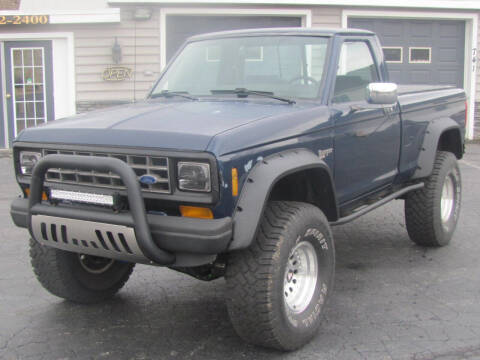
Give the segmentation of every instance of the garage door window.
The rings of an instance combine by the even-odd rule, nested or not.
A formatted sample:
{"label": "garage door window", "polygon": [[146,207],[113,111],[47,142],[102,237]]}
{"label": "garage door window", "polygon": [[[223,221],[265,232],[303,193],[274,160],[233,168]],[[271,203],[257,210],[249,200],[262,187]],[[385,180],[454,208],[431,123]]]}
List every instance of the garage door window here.
{"label": "garage door window", "polygon": [[402,63],[403,61],[403,47],[382,47],[385,61],[389,63]]}
{"label": "garage door window", "polygon": [[429,47],[410,47],[409,50],[409,62],[412,63],[422,63],[427,64],[431,63],[431,48]]}

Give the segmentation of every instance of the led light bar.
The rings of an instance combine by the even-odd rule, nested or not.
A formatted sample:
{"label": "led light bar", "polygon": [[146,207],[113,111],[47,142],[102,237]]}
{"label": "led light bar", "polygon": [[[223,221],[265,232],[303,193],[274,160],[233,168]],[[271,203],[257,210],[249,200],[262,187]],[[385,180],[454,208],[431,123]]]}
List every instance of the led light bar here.
{"label": "led light bar", "polygon": [[90,193],[76,192],[62,190],[52,189],[50,192],[50,197],[53,199],[68,201],[79,202],[99,205],[110,206],[114,206],[114,201],[113,196],[109,195],[97,194]]}

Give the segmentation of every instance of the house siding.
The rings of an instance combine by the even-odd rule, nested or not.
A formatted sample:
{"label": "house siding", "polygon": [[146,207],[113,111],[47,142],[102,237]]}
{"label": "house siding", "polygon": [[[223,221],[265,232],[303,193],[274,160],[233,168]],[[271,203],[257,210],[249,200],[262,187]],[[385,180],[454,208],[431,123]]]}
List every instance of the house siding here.
{"label": "house siding", "polygon": [[[143,98],[159,74],[160,70],[159,65],[160,61],[159,18],[158,11],[153,11],[151,19],[146,21],[132,21],[132,8],[121,8],[121,23],[108,26],[97,25],[86,28],[85,26],[73,30],[75,35],[76,82],[77,102],[81,103],[102,101],[109,102],[130,101]],[[112,61],[112,47],[116,38],[122,50],[122,58],[118,66],[123,66],[134,70],[132,77],[135,76],[135,83],[133,78],[117,82],[104,81],[102,77],[103,71],[108,67],[114,65]]]}
{"label": "house siding", "polygon": [[332,7],[319,6],[311,8],[312,14],[312,27],[341,28],[342,9],[339,7]]}

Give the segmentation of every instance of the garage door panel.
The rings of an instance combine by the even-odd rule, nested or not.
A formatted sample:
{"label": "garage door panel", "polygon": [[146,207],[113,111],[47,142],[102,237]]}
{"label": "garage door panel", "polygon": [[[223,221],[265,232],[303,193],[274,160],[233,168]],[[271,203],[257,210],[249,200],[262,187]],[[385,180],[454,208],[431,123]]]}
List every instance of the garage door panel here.
{"label": "garage door panel", "polygon": [[441,37],[446,38],[456,38],[460,36],[460,27],[456,24],[440,24],[440,26],[439,33]]}
{"label": "garage door panel", "polygon": [[438,50],[438,61],[444,65],[448,63],[455,66],[456,65],[458,61],[457,50],[454,48],[442,48]]}
{"label": "garage door panel", "polygon": [[403,36],[402,34],[400,35],[384,36],[383,40],[382,45],[387,46],[397,46],[402,43]]}
{"label": "garage door panel", "polygon": [[[388,63],[391,74],[391,80],[399,83],[406,84],[410,83],[445,84],[463,87],[464,69],[465,22],[454,20],[425,20],[403,19],[361,18],[349,18],[348,23],[349,27],[371,29],[373,26],[383,46],[392,47],[402,47],[403,51],[402,63]],[[430,48],[430,63],[422,63],[422,61],[410,61],[410,48]],[[414,55],[421,54],[423,50],[417,50]],[[428,50],[424,50],[423,54],[428,54]]]}
{"label": "garage door panel", "polygon": [[398,70],[394,70],[390,68],[389,67],[390,81],[392,81],[398,83],[400,83],[403,77],[403,75],[402,71]]}
{"label": "garage door panel", "polygon": [[432,31],[433,31],[431,23],[423,22],[410,21],[409,24],[408,29],[410,33],[410,36],[416,39],[425,39],[430,40],[432,37]]}
{"label": "garage door panel", "polygon": [[355,28],[363,29],[365,30],[374,31],[375,27],[375,22],[367,20],[363,21],[361,20],[357,20],[355,23]]}
{"label": "garage door panel", "polygon": [[432,81],[431,71],[426,69],[424,70],[418,70],[410,71],[410,82],[413,84],[424,84],[431,83]]}
{"label": "garage door panel", "polygon": [[440,84],[444,84],[446,85],[454,83],[457,81],[457,77],[458,75],[456,70],[440,70],[439,73],[438,81]]}
{"label": "garage door panel", "polygon": [[301,27],[301,17],[277,16],[204,16],[182,15],[168,15],[166,18],[166,40],[167,38],[166,51],[167,61],[171,58],[186,39],[191,36],[203,33],[254,28],[283,27]]}
{"label": "garage door panel", "polygon": [[395,38],[402,37],[404,30],[403,24],[400,22],[392,22],[389,27],[385,28],[382,34],[386,37]]}

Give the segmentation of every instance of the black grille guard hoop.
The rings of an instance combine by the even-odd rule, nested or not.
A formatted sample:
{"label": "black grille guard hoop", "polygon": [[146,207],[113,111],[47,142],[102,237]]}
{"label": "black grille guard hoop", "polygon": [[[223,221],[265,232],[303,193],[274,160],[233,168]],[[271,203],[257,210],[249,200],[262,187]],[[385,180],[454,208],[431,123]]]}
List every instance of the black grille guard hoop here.
{"label": "black grille guard hoop", "polygon": [[122,180],[126,187],[131,216],[133,221],[136,239],[139,247],[146,257],[155,263],[162,265],[168,265],[174,263],[175,259],[174,255],[159,248],[153,241],[147,220],[144,202],[136,175],[132,169],[125,163],[119,159],[88,156],[68,155],[48,155],[40,159],[34,167],[31,179],[28,212],[28,226],[30,233],[33,237],[32,224],[32,215],[36,215],[35,206],[41,209],[41,206],[37,206],[41,203],[44,182],[47,171],[51,168],[77,169],[84,171],[94,170],[97,171],[110,171],[116,173]]}

